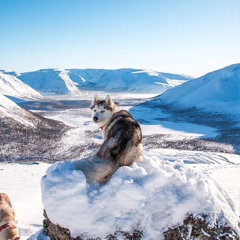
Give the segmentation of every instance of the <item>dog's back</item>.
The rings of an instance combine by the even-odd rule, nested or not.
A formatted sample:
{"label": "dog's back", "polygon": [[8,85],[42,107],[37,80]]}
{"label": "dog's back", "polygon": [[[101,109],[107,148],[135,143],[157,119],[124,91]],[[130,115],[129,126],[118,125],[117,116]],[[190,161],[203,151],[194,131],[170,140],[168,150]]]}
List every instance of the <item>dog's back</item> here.
{"label": "dog's back", "polygon": [[20,239],[18,233],[18,231],[16,225],[15,212],[12,207],[9,197],[4,193],[0,193],[0,239],[3,240],[16,240]]}
{"label": "dog's back", "polygon": [[112,162],[119,167],[120,166],[127,166],[138,160],[142,152],[142,134],[141,129],[139,125],[132,117],[130,113],[124,110],[121,110],[113,115],[109,122],[106,126],[104,130],[104,142],[101,147],[96,156],[102,159],[106,159]]}

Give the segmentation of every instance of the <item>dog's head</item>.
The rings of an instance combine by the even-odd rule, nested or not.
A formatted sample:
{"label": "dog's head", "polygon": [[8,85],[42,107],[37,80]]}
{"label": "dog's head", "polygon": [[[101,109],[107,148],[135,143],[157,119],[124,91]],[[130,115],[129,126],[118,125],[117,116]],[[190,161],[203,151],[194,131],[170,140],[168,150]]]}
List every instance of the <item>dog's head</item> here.
{"label": "dog's head", "polygon": [[0,204],[6,205],[10,205],[8,206],[12,207],[10,200],[7,194],[3,193],[0,193]]}
{"label": "dog's head", "polygon": [[90,108],[91,110],[91,115],[94,122],[100,127],[102,127],[106,125],[109,121],[114,113],[117,112],[118,108],[118,105],[112,101],[111,97],[108,95],[105,100],[103,100],[99,99],[98,95],[95,95]]}

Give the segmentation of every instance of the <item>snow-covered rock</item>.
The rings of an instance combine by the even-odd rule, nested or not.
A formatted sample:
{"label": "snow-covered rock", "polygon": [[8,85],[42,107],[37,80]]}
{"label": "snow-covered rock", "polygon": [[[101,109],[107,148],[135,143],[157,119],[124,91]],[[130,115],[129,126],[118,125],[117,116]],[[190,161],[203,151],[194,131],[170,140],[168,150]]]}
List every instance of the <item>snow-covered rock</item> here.
{"label": "snow-covered rock", "polygon": [[207,74],[201,77],[185,83],[172,89],[170,89],[164,93],[153,102],[156,103],[159,101],[169,104],[175,107],[188,108],[195,107],[207,111],[233,114],[239,116],[240,114],[240,64],[235,64],[224,68]]}
{"label": "snow-covered rock", "polygon": [[[0,93],[4,94],[5,95],[23,99],[28,100],[38,100],[43,99],[43,96],[35,90],[26,84],[21,81],[15,76],[0,72]],[[12,74],[16,74],[17,73],[11,72],[8,73]]]}
{"label": "snow-covered rock", "polygon": [[198,218],[205,214],[208,216],[207,223],[209,227],[214,227],[217,222],[219,227],[224,226],[231,226],[239,235],[238,221],[238,217],[235,213],[233,204],[229,201],[224,192],[202,174],[194,171],[186,167],[182,162],[172,163],[163,161],[156,156],[144,156],[139,162],[128,167],[120,167],[107,184],[101,187],[87,185],[85,177],[81,171],[77,171],[71,162],[63,162],[52,165],[47,171],[46,175],[42,179],[42,196],[44,207],[51,221],[65,228],[70,229],[72,237],[81,236],[85,238],[93,238],[98,237],[103,238],[119,230],[131,233],[136,229],[144,232],[143,239],[163,239],[163,232],[169,228],[179,226],[188,214],[192,214],[194,218]]}

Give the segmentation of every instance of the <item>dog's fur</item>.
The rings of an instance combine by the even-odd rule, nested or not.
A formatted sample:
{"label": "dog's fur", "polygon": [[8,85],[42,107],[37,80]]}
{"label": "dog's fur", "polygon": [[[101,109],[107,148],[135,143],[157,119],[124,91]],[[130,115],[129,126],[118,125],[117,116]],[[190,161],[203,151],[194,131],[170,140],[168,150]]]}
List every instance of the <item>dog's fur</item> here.
{"label": "dog's fur", "polygon": [[4,193],[0,193],[0,228],[6,224],[8,224],[8,226],[0,231],[0,239],[3,240],[16,240],[20,239],[16,225],[16,221],[15,212],[10,201],[9,197]]}
{"label": "dog's fur", "polygon": [[121,166],[129,166],[134,162],[138,161],[142,152],[142,134],[140,126],[132,117],[130,113],[124,110],[118,111],[118,105],[112,101],[111,97],[107,96],[105,100],[100,100],[96,94],[93,101],[92,100],[91,110],[93,121],[103,130],[104,141],[96,155],[87,160],[79,160],[74,162],[76,169],[82,171],[86,176],[87,182],[90,183],[96,182],[100,184],[105,184],[111,177],[114,172]]}

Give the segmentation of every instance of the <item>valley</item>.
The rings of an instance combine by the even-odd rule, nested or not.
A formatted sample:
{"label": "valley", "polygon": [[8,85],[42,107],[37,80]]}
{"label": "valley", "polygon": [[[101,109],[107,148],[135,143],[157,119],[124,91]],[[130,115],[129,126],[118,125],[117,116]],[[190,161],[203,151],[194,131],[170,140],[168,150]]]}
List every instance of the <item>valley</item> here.
{"label": "valley", "polygon": [[[199,113],[191,109],[183,111],[172,110],[169,106],[164,105],[160,106],[150,105],[151,99],[147,97],[143,94],[139,94],[138,100],[135,96],[123,99],[117,95],[112,94],[114,101],[118,102],[121,109],[130,110],[131,113],[140,124],[143,130],[143,138],[144,148],[148,150],[158,148],[214,152],[234,153],[239,154],[239,129],[237,122],[231,121],[220,115],[216,115],[203,113]],[[23,137],[19,135],[19,142],[22,142],[22,146],[18,146],[11,140],[8,141],[8,145],[11,152],[11,157],[5,153],[5,158],[12,161],[21,160],[21,162],[39,160],[46,162],[54,162],[60,160],[74,159],[87,157],[97,150],[101,143],[101,133],[91,119],[89,107],[94,94],[89,94],[87,98],[81,97],[82,99],[75,100],[71,99],[47,101],[26,101],[18,104],[21,106],[47,119],[56,120],[62,124],[57,128],[46,138],[36,137],[38,140],[38,144],[26,144]],[[34,130],[29,130],[29,134],[34,138]],[[62,149],[67,142],[68,145],[64,151]],[[32,152],[32,155],[27,155],[26,151]],[[75,139],[80,138],[73,142],[69,136]],[[10,139],[6,133],[4,139]],[[19,155],[24,156],[24,151],[26,157],[19,158]],[[17,135],[9,131],[9,135]],[[39,131],[42,135],[44,137],[44,132]],[[17,149],[14,154],[12,149]],[[104,93],[106,95],[112,93]],[[210,116],[212,120],[209,122]],[[231,128],[227,127],[231,124]],[[1,158],[4,159],[4,154]]]}
{"label": "valley", "polygon": [[[18,213],[18,223],[21,239],[28,240],[47,239],[42,230],[42,212],[43,208],[41,182],[44,175],[50,172],[49,167],[53,169],[59,165],[58,181],[62,181],[60,177],[65,174],[65,169],[72,176],[77,176],[81,181],[76,183],[82,186],[81,195],[76,195],[71,199],[93,199],[94,196],[85,195],[85,181],[82,175],[69,169],[61,168],[65,164],[71,164],[71,160],[87,158],[93,155],[98,149],[103,141],[101,132],[92,120],[89,107],[96,92],[103,99],[108,93],[119,105],[121,109],[128,110],[139,123],[142,128],[144,151],[138,164],[125,168],[119,169],[104,189],[108,202],[114,202],[113,196],[118,194],[110,194],[114,187],[107,188],[118,181],[119,187],[129,192],[128,197],[141,206],[141,200],[135,199],[139,185],[138,178],[142,177],[141,195],[145,196],[144,183],[150,176],[149,187],[145,189],[151,191],[151,199],[145,200],[150,209],[145,214],[154,213],[157,206],[159,216],[164,216],[166,225],[161,225],[163,230],[176,224],[170,216],[177,216],[179,225],[183,219],[182,212],[175,212],[176,208],[174,203],[169,207],[170,215],[165,215],[165,208],[169,203],[168,195],[158,196],[163,190],[161,180],[163,175],[171,197],[178,196],[179,204],[183,204],[187,201],[196,203],[200,201],[206,208],[207,213],[212,214],[220,221],[227,221],[236,232],[240,232],[237,225],[240,214],[239,176],[240,172],[240,134],[238,100],[238,91],[230,91],[234,88],[239,89],[237,74],[239,67],[234,65],[215,73],[211,74],[199,79],[191,80],[158,94],[152,92],[136,91],[130,92],[121,90],[109,91],[103,87],[99,88],[84,86],[89,92],[79,92],[73,91],[71,95],[65,87],[74,86],[63,75],[68,85],[64,86],[65,95],[52,91],[46,92],[40,97],[32,90],[23,85],[28,90],[24,93],[27,97],[29,90],[31,98],[18,98],[16,88],[8,98],[0,90],[0,155],[1,191],[8,193]],[[202,213],[202,208],[197,205],[186,204],[183,211],[192,212],[197,216]],[[207,83],[211,86],[212,91],[206,93],[201,87]],[[162,206],[154,205],[155,196],[162,198]],[[159,171],[160,176],[151,176],[152,170]],[[174,171],[177,176],[173,182],[169,177]],[[92,215],[93,219],[102,219],[97,212]],[[30,214],[23,211],[27,204],[31,210]],[[139,175],[144,167],[148,175]],[[154,234],[155,230],[149,229],[148,235]],[[111,214],[106,214],[106,219],[111,219]],[[201,189],[197,185],[201,183],[205,186]],[[72,222],[72,226],[77,222],[82,220],[78,219]],[[178,185],[179,181],[183,181],[180,189]],[[52,195],[49,199],[53,199],[58,195]],[[185,190],[191,194],[185,196]],[[84,214],[85,209],[78,208]],[[8,87],[8,95],[12,92]],[[194,99],[190,99],[194,91]],[[6,79],[12,82],[13,78]],[[54,180],[52,185],[55,190]],[[99,194],[97,189],[94,194]],[[56,77],[56,71],[52,74]],[[95,226],[95,222],[89,225]],[[155,184],[159,184],[157,189]]]}

